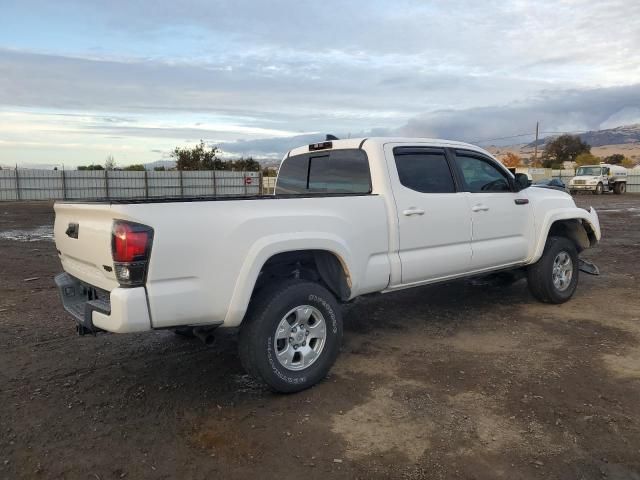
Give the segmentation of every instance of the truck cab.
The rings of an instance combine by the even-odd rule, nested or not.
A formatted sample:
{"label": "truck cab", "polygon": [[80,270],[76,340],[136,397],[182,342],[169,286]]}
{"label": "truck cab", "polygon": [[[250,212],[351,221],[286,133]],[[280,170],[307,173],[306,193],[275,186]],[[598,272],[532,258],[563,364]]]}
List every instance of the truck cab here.
{"label": "truck cab", "polygon": [[627,171],[624,167],[617,165],[611,165],[603,163],[597,165],[589,165],[577,167],[576,174],[569,182],[569,190],[572,195],[580,191],[589,191],[596,195],[599,195],[605,192],[612,192],[616,194],[622,194],[626,191]]}

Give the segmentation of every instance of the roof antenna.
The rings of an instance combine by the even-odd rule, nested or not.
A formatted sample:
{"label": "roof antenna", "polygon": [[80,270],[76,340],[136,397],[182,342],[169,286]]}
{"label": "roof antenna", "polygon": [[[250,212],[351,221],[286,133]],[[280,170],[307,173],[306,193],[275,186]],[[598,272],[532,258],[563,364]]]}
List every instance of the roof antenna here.
{"label": "roof antenna", "polygon": [[334,135],[330,134],[327,134],[325,140],[326,141],[339,140],[339,138]]}

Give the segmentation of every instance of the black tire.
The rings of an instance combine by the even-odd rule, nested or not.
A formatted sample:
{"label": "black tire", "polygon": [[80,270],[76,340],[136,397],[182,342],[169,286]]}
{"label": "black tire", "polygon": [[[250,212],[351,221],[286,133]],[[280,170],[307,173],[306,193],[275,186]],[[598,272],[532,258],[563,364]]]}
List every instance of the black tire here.
{"label": "black tire", "polygon": [[[239,340],[239,355],[243,366],[247,372],[257,380],[265,384],[273,391],[284,393],[293,393],[309,388],[323,379],[332,367],[340,351],[343,331],[342,318],[340,308],[334,296],[325,288],[317,283],[301,280],[291,279],[263,289],[252,300],[242,325]],[[275,339],[276,331],[287,314],[299,306],[313,306],[323,317],[326,332],[322,349],[315,360],[308,367],[298,370],[291,370],[282,365],[276,357],[279,342],[284,341]]]}
{"label": "black tire", "polygon": [[[557,237],[553,236],[548,238],[542,257],[534,264],[528,267],[527,275],[529,288],[534,297],[540,301],[545,303],[560,304],[569,300],[573,295],[577,287],[579,274],[579,263],[578,254],[574,243],[565,237]],[[554,271],[554,262],[556,258],[561,252],[567,253],[572,263],[572,274],[567,286],[563,288],[558,288],[554,283],[553,275]]]}
{"label": "black tire", "polygon": [[626,190],[626,184],[623,182],[617,182],[614,186],[614,193],[620,195],[620,194],[624,194]]}
{"label": "black tire", "polygon": [[594,195],[601,195],[603,192],[604,188],[602,183],[598,183],[595,190],[593,192]]}

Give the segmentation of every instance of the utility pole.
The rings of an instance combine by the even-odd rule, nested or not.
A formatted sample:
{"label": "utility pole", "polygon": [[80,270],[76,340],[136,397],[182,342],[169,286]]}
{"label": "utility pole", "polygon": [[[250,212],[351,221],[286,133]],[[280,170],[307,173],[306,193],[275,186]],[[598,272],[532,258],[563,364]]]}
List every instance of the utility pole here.
{"label": "utility pole", "polygon": [[534,143],[534,166],[537,165],[537,153],[538,147],[539,127],[539,122],[536,122],[535,142]]}

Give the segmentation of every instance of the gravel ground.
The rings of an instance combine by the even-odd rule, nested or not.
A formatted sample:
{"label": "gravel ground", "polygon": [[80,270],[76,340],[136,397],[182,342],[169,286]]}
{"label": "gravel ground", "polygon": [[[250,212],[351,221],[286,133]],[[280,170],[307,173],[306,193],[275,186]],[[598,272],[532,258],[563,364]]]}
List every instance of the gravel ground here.
{"label": "gravel ground", "polygon": [[594,205],[600,212],[604,238],[600,246],[584,254],[601,268],[601,277],[582,275],[574,300],[558,307],[536,303],[523,281],[507,287],[456,282],[363,299],[345,308],[345,339],[342,353],[329,378],[316,387],[299,394],[285,396],[268,393],[243,373],[236,352],[236,339],[232,333],[221,334],[212,348],[165,331],[137,335],[75,336],[72,322],[62,309],[51,277],[61,269],[51,240],[52,210],[49,203],[0,203],[0,478],[279,478],[477,478],[640,479],[640,195],[578,196],[580,206]]}

